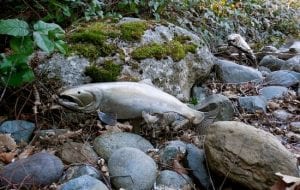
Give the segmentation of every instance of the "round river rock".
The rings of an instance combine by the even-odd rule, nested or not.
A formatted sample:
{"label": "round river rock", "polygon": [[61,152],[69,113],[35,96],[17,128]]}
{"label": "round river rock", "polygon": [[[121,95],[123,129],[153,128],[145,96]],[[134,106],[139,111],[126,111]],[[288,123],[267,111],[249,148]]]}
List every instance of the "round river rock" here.
{"label": "round river rock", "polygon": [[4,167],[0,173],[0,180],[1,186],[5,186],[9,184],[14,184],[17,186],[29,187],[33,185],[38,186],[42,186],[51,184],[59,179],[63,172],[63,164],[61,160],[57,157],[51,154],[42,152],[43,153],[38,153],[31,156],[27,158],[19,160],[8,165]]}
{"label": "round river rock", "polygon": [[[251,189],[263,190],[264,189],[269,189],[277,180],[275,173],[280,171],[282,173],[293,176],[298,176],[297,167],[297,159],[271,134],[241,122],[229,121],[224,121],[222,122],[216,122],[208,128],[205,143],[205,151],[207,160],[211,170],[220,175],[226,176],[231,180],[235,181]],[[231,173],[228,175],[228,170]]]}
{"label": "round river rock", "polygon": [[94,141],[93,145],[95,150],[98,154],[98,155],[106,160],[110,157],[112,153],[113,153],[120,148],[127,147],[131,147],[139,149],[145,152],[149,149],[153,149],[153,147],[149,141],[138,135],[130,133],[122,132],[120,133],[107,133],[97,137]]}
{"label": "round river rock", "polygon": [[122,188],[126,189],[135,190],[150,190],[153,186],[155,182],[157,174],[157,169],[156,164],[153,159],[140,150],[135,148],[128,147],[124,147],[114,152],[111,156],[108,162],[108,166],[113,185],[118,189]]}

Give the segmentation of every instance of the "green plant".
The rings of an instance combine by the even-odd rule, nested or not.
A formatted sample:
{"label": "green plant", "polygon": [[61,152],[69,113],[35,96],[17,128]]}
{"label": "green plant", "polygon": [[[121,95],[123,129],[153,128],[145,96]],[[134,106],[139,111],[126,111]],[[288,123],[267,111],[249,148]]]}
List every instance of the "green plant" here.
{"label": "green plant", "polygon": [[46,23],[42,21],[39,21],[34,24],[32,29],[30,28],[27,22],[21,20],[15,19],[9,19],[5,20],[0,20],[0,34],[3,34],[11,36],[10,43],[10,49],[13,51],[9,54],[2,53],[0,61],[0,85],[6,85],[14,87],[19,86],[25,83],[33,81],[34,77],[34,73],[28,64],[30,56],[33,53],[35,46],[48,53],[50,53],[57,49],[62,53],[66,53],[66,45],[63,39],[64,35],[64,31],[59,25],[52,23]]}

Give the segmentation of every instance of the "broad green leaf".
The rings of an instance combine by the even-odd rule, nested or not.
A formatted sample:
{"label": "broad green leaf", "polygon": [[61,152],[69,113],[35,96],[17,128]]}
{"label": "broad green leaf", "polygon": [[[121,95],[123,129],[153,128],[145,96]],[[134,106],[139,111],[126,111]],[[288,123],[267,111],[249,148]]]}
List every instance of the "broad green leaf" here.
{"label": "broad green leaf", "polygon": [[32,54],[34,49],[34,45],[32,40],[31,37],[15,37],[10,40],[10,46],[12,50],[13,50],[15,54],[21,54],[28,55],[28,56]]}
{"label": "broad green leaf", "polygon": [[23,68],[23,67],[27,67],[27,63],[29,59],[29,56],[24,54],[12,54],[14,55],[9,55],[11,56],[7,57],[8,60],[12,62],[12,64]]}
{"label": "broad green leaf", "polygon": [[62,31],[58,29],[55,29],[48,32],[48,34],[49,38],[52,39],[60,39],[64,38],[65,35],[63,31],[62,33]]}
{"label": "broad green leaf", "polygon": [[27,36],[29,33],[29,25],[24,21],[16,19],[9,19],[5,20],[0,20],[0,34],[5,34],[15,36]]}
{"label": "broad green leaf", "polygon": [[52,30],[58,29],[61,33],[64,33],[64,30],[58,25],[54,23],[47,23],[43,21],[39,20],[41,21],[36,22],[33,27],[36,33],[37,32],[38,32],[45,35],[48,35],[48,32]]}
{"label": "broad green leaf", "polygon": [[66,54],[67,50],[67,46],[66,42],[63,41],[63,40],[59,40],[54,42],[55,46],[62,54]]}
{"label": "broad green leaf", "polygon": [[1,60],[0,63],[0,72],[2,73],[6,72],[11,69],[12,65],[13,66],[11,61],[5,58],[6,59]]}
{"label": "broad green leaf", "polygon": [[49,39],[47,35],[44,35],[38,32],[34,32],[33,34],[35,43],[36,43],[38,47],[42,49],[44,51],[48,53],[50,53],[54,51],[54,43]]}
{"label": "broad green leaf", "polygon": [[34,79],[34,74],[32,70],[28,67],[26,69],[20,70],[16,70],[11,73],[11,75],[7,75],[3,76],[4,81],[5,85],[7,82],[8,86],[14,87],[18,87],[24,84],[25,83],[32,82]]}
{"label": "broad green leaf", "polygon": [[24,82],[32,82],[33,81],[35,77],[33,71],[30,69],[26,70],[25,70],[22,76],[23,83]]}

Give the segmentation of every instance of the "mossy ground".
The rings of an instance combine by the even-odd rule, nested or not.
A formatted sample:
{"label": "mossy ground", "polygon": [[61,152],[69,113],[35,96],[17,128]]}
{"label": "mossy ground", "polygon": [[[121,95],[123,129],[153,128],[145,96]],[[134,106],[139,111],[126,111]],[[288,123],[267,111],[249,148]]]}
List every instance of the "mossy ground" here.
{"label": "mossy ground", "polygon": [[94,82],[105,82],[116,81],[121,71],[121,66],[117,64],[116,64],[112,61],[107,61],[100,67],[101,66],[92,65],[86,68],[85,73],[86,75],[91,77],[93,83]]}
{"label": "mossy ground", "polygon": [[166,57],[169,56],[175,61],[179,61],[185,57],[188,52],[195,53],[197,48],[197,45],[190,43],[183,43],[177,40],[173,40],[167,43],[161,44],[154,43],[139,47],[132,52],[132,58],[139,60],[145,59],[148,58],[152,58],[161,59]]}

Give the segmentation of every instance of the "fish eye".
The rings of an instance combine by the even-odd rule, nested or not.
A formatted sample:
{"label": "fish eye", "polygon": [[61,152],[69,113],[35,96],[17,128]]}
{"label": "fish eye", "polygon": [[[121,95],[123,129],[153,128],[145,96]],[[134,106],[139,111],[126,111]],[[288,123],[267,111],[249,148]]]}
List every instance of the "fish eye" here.
{"label": "fish eye", "polygon": [[79,91],[76,93],[80,94],[82,92]]}

